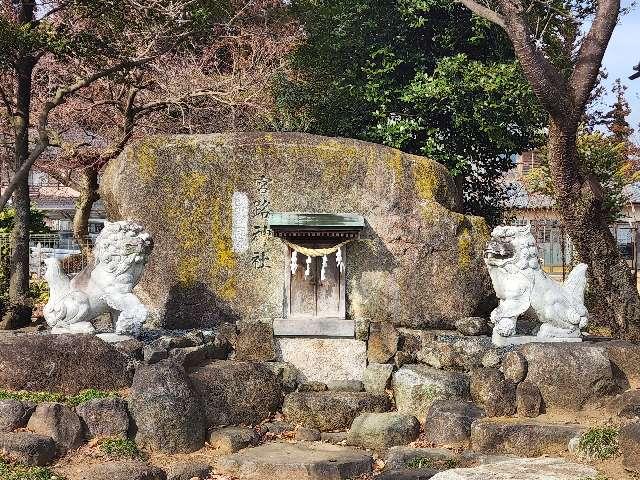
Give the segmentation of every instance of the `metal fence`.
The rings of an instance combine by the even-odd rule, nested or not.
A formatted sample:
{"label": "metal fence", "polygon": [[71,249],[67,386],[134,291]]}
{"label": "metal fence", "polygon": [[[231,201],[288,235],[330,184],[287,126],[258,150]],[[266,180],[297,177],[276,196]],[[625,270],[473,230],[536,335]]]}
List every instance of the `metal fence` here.
{"label": "metal fence", "polygon": [[[72,275],[77,273],[83,269],[87,264],[87,258],[83,256],[79,245],[73,237],[56,234],[32,234],[30,237],[30,254],[29,259],[31,276],[37,278],[43,278],[45,271],[44,261],[48,258],[54,257],[64,262],[64,269],[67,273]],[[0,234],[0,262],[4,264],[10,262],[12,251],[10,234]],[[85,239],[92,241],[93,237],[88,237]],[[68,261],[72,258],[73,261]]]}

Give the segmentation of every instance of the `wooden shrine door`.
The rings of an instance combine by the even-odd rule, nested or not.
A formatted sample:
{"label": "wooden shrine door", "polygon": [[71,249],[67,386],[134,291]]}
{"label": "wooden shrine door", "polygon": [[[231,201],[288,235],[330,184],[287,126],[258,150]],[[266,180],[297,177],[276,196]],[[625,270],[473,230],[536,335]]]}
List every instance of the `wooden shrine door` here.
{"label": "wooden shrine door", "polygon": [[[344,318],[344,274],[338,267],[335,253],[326,256],[327,260],[324,272],[324,280],[322,276],[322,269],[323,257],[311,257],[311,263],[307,269],[307,257],[299,253],[296,254],[297,268],[293,276],[290,269],[292,249],[288,248],[286,273],[289,277],[288,287],[289,301],[289,319],[309,319]],[[345,256],[343,247],[342,257],[344,261]]]}

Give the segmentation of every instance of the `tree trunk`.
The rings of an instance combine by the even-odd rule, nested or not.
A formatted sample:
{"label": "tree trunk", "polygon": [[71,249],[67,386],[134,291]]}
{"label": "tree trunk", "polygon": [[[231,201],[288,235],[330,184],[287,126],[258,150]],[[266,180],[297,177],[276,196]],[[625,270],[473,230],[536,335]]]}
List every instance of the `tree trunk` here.
{"label": "tree trunk", "polygon": [[[28,176],[18,183],[13,195],[13,206],[15,210],[15,219],[11,237],[11,257],[9,291],[9,310],[2,320],[3,328],[19,328],[29,323],[31,315],[31,306],[28,298],[29,284],[29,255],[30,204]],[[14,172],[25,162],[29,155],[29,128],[32,72],[35,61],[29,57],[25,57],[16,69],[17,83],[16,110],[13,121],[15,130],[15,147]]]}
{"label": "tree trunk", "polygon": [[549,134],[549,156],[552,180],[556,195],[557,208],[566,230],[573,244],[579,260],[589,265],[589,288],[599,307],[606,316],[607,322],[616,334],[631,340],[640,340],[640,297],[629,267],[618,251],[616,240],[609,229],[608,220],[604,207],[604,195],[598,182],[582,175],[577,166],[579,165],[576,143],[577,131],[577,122],[570,119],[551,119]]}
{"label": "tree trunk", "polygon": [[73,232],[75,240],[81,248],[83,255],[88,258],[91,254],[91,250],[92,246],[88,236],[89,219],[93,205],[99,198],[98,189],[98,172],[92,168],[87,168],[81,172],[80,187],[80,195],[77,201],[73,224]]}

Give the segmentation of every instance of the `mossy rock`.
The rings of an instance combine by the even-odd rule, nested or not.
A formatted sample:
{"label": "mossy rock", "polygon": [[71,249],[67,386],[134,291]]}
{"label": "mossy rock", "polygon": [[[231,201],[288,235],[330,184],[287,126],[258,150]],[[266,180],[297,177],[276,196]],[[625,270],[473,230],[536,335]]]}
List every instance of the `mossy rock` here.
{"label": "mossy rock", "polygon": [[[134,144],[108,166],[100,186],[110,220],[131,219],[142,223],[154,237],[156,246],[139,287],[141,295],[168,327],[210,326],[223,321],[282,317],[284,297],[284,247],[280,240],[264,234],[264,220],[258,211],[266,204],[270,211],[356,213],[364,216],[367,224],[359,240],[347,245],[347,315],[409,326],[451,326],[457,318],[485,313],[493,291],[481,257],[489,232],[483,219],[458,213],[458,196],[452,179],[445,167],[426,158],[407,154],[392,148],[356,140],[291,133],[230,133],[206,135],[149,137]],[[248,199],[249,216],[243,220],[247,238],[234,245],[233,219],[243,218],[232,210],[234,193]],[[266,267],[256,269],[255,255],[264,255]]]}

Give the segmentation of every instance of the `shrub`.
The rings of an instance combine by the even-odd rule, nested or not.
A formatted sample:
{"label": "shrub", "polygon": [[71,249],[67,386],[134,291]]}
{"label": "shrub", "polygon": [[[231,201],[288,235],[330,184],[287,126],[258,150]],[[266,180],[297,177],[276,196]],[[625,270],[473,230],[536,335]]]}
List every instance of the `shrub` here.
{"label": "shrub", "polygon": [[578,446],[578,450],[589,458],[602,460],[610,458],[616,455],[619,449],[618,438],[619,431],[618,428],[611,426],[600,427],[592,428],[582,435]]}
{"label": "shrub", "polygon": [[0,459],[0,479],[5,480],[65,480],[64,478],[53,473],[50,469],[42,467],[28,467],[20,465],[12,464]]}
{"label": "shrub", "polygon": [[108,438],[101,441],[99,444],[100,449],[105,453],[111,457],[132,459],[139,458],[142,456],[140,451],[134,441],[126,439],[114,438]]}
{"label": "shrub", "polygon": [[67,396],[63,394],[48,392],[14,391],[4,390],[0,389],[0,400],[5,399],[13,399],[23,401],[36,403],[49,402],[64,403],[69,406],[74,407],[89,400],[118,397],[119,395],[117,392],[103,391],[92,389],[83,390],[79,394],[72,396]]}

